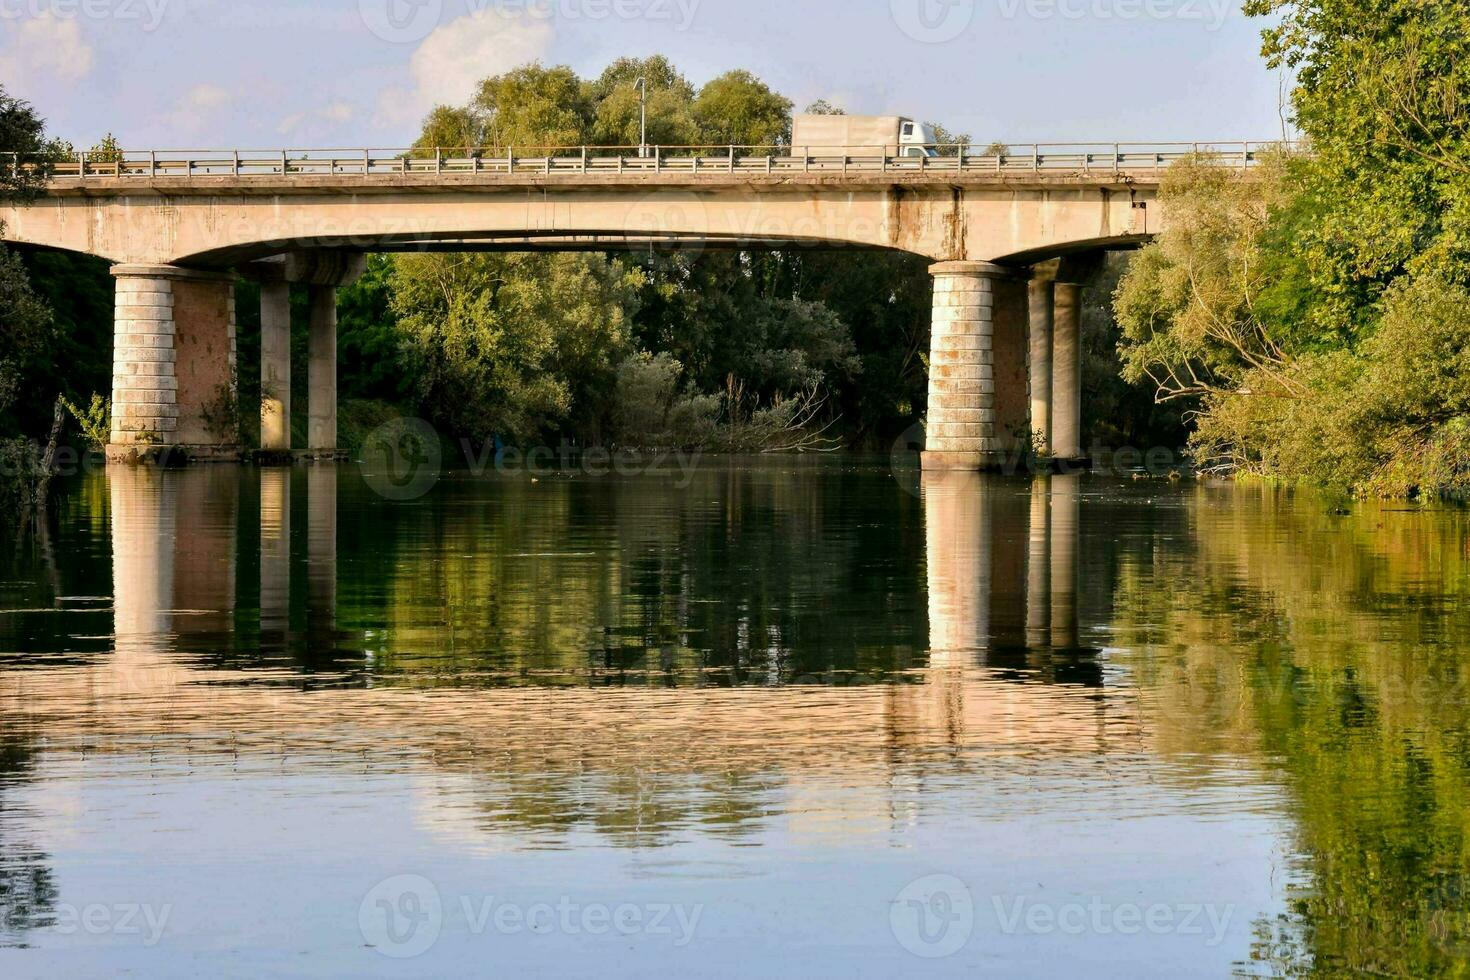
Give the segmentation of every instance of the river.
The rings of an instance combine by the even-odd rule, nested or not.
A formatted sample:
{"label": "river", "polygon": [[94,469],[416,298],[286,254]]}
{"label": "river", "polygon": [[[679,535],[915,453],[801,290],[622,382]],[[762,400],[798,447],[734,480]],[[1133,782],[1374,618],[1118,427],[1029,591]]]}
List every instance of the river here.
{"label": "river", "polygon": [[1039,480],[921,475],[883,460],[841,457],[702,461],[688,469],[628,475],[447,472],[406,496],[359,466],[111,468],[62,485],[47,539],[6,557],[0,589],[0,977],[150,976],[745,975],[1231,976],[1465,973],[1470,952],[1470,700],[1470,515],[1460,509],[1341,502],[1258,487],[1062,476]]}

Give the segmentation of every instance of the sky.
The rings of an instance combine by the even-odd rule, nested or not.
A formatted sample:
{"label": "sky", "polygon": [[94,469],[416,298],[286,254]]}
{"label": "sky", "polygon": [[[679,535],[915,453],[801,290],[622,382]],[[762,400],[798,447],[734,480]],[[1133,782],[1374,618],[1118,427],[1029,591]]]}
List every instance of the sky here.
{"label": "sky", "polygon": [[1242,16],[1238,0],[0,0],[0,85],[35,104],[52,134],[86,147],[111,131],[127,149],[400,148],[412,143],[424,113],[436,103],[463,103],[477,80],[530,61],[569,65],[587,77],[618,57],[666,54],[696,85],[733,68],[750,70],[802,107],[823,97],[855,113],[896,114],[939,122],[980,142],[1267,140],[1280,137],[1280,79],[1259,58],[1261,21]]}

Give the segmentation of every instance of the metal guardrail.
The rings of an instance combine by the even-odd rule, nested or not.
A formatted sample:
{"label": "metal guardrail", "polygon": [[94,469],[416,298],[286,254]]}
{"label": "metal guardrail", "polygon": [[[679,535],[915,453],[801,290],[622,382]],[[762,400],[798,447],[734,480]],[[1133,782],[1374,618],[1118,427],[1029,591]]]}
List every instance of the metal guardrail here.
{"label": "metal guardrail", "polygon": [[521,175],[694,174],[852,174],[945,172],[1015,174],[1036,173],[1113,174],[1156,173],[1183,158],[1199,156],[1224,167],[1251,169],[1268,151],[1295,145],[1265,141],[1253,142],[990,145],[979,151],[971,145],[931,146],[936,155],[912,155],[913,146],[793,147],[789,146],[444,148],[280,150],[164,150],[79,153],[69,160],[44,161],[14,153],[0,153],[0,165],[18,171],[50,165],[50,178],[57,182],[95,178],[349,176],[452,174]]}

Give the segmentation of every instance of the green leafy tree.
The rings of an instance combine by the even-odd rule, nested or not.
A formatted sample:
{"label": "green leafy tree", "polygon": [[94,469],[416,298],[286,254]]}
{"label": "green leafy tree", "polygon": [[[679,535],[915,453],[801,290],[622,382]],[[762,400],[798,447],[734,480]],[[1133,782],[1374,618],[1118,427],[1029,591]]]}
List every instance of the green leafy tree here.
{"label": "green leafy tree", "polygon": [[729,145],[767,147],[789,145],[793,102],[775,92],[748,71],[734,70],[711,80],[700,91],[694,103],[694,115],[698,124],[701,142],[710,145]]}
{"label": "green leafy tree", "polygon": [[435,149],[480,148],[486,143],[485,116],[472,107],[453,107],[441,105],[435,107],[425,119],[419,137],[414,144],[414,150],[427,150],[430,157]]}
{"label": "green leafy tree", "polygon": [[1246,12],[1279,19],[1264,32],[1267,64],[1292,70],[1297,80],[1292,99],[1295,121],[1310,141],[1314,157],[1305,172],[1321,208],[1319,219],[1295,245],[1305,253],[1321,299],[1314,305],[1341,330],[1352,331],[1373,318],[1373,303],[1396,277],[1406,272],[1431,272],[1448,281],[1470,282],[1470,8],[1455,0],[1248,0]]}
{"label": "green leafy tree", "polygon": [[12,165],[0,166],[0,200],[20,201],[32,199],[42,192],[54,164],[61,154],[63,145],[46,138],[43,122],[28,102],[10,95],[0,85],[0,154],[6,154],[6,164],[21,163],[19,167]]}
{"label": "green leafy tree", "polygon": [[589,103],[595,106],[591,141],[600,146],[640,146],[640,94],[635,84],[641,77],[647,85],[647,140],[650,145],[685,146],[697,142],[699,135],[693,109],[695,94],[693,87],[663,55],[644,59],[620,59],[608,67],[596,81],[586,84],[586,95]]}
{"label": "green leafy tree", "polygon": [[804,114],[811,115],[847,115],[846,110],[832,103],[825,99],[820,99],[810,105],[804,110]]}
{"label": "green leafy tree", "polygon": [[395,258],[391,276],[393,309],[398,319],[405,357],[416,380],[418,400],[430,419],[452,433],[479,438],[499,435],[510,441],[528,441],[567,432],[594,438],[610,405],[616,367],[628,349],[628,313],[633,307],[641,273],[602,256],[581,254],[493,253],[469,255],[406,255]]}
{"label": "green leafy tree", "polygon": [[533,64],[482,81],[471,104],[473,112],[483,120],[486,143],[496,147],[571,147],[586,143],[592,116],[591,108],[584,97],[582,82],[570,67],[564,66],[545,67]]}

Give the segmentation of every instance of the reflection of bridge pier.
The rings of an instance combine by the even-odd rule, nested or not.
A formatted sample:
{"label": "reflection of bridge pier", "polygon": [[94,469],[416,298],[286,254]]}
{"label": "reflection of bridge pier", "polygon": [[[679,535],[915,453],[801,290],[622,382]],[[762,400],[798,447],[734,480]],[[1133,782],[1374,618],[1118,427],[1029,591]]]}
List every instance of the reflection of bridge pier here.
{"label": "reflection of bridge pier", "polygon": [[1018,658],[1027,665],[1050,656],[1079,654],[1078,588],[1080,476],[1074,475],[1035,479],[1027,495],[1022,484],[970,471],[927,471],[923,477],[926,528],[931,666],[1011,666]]}
{"label": "reflection of bridge pier", "polygon": [[1080,508],[1080,477],[1074,474],[1051,477],[1050,516],[1050,617],[1051,647],[1061,650],[1075,650],[1079,643],[1077,596],[1079,583],[1078,550]]}
{"label": "reflection of bridge pier", "polygon": [[974,663],[980,652],[988,647],[990,623],[991,571],[991,510],[986,476],[974,471],[934,471],[923,474],[923,489],[925,502],[931,663],[932,667],[962,667]]}
{"label": "reflection of bridge pier", "polygon": [[308,646],[329,656],[335,648],[337,549],[337,473],[335,464],[313,464],[301,475],[291,468],[264,468],[258,471],[230,466],[176,469],[114,465],[108,469],[113,541],[115,626],[118,654],[189,652],[189,636],[222,638],[235,632],[241,557],[238,546],[242,477],[259,480],[259,515],[248,512],[246,520],[259,523],[259,646],[268,651],[284,652],[291,642],[293,613],[292,536],[293,481],[304,479],[306,490],[306,535],[305,618]]}
{"label": "reflection of bridge pier", "polygon": [[335,648],[337,589],[338,469],[331,463],[313,463],[307,469],[307,627],[309,647],[318,656],[330,656]]}
{"label": "reflection of bridge pier", "polygon": [[259,469],[259,574],[259,628],[261,645],[276,649],[283,648],[290,631],[291,581],[291,495],[292,471],[286,468],[267,467]]}

